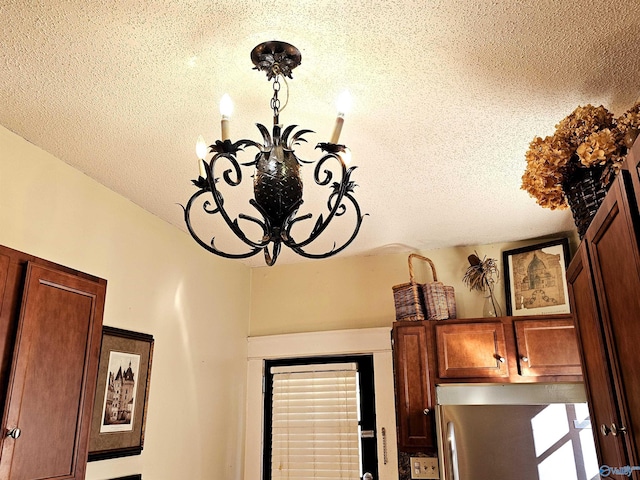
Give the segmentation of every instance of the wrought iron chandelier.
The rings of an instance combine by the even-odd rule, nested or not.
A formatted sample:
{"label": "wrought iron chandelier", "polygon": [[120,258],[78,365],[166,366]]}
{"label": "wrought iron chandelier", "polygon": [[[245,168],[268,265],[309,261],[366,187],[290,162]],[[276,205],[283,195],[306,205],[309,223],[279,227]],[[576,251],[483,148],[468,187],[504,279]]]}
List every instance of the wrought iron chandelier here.
{"label": "wrought iron chandelier", "polygon": [[[291,232],[295,224],[312,218],[312,214],[296,215],[303,202],[303,185],[299,170],[303,163],[315,163],[297,158],[293,147],[306,141],[302,136],[313,131],[301,129],[294,133],[298,125],[290,125],[283,129],[279,121],[281,106],[278,96],[281,86],[280,79],[292,78],[292,70],[301,64],[301,52],[293,45],[278,41],[260,43],[251,52],[254,69],[266,72],[267,79],[273,83],[273,96],[270,103],[274,122],[271,134],[262,124],[255,124],[263,137],[262,144],[245,138],[232,143],[229,137],[230,100],[226,94],[221,103],[221,121],[222,139],[209,146],[210,161],[206,162],[207,148],[201,136],[196,147],[200,168],[200,176],[191,182],[199,189],[183,208],[187,228],[197,243],[210,252],[226,258],[239,259],[251,257],[262,251],[267,265],[274,266],[283,244],[305,258],[318,259],[330,257],[345,249],[356,238],[364,217],[353,194],[356,184],[350,179],[355,166],[347,168],[344,157],[350,153],[345,146],[338,143],[344,119],[344,111],[339,112],[330,142],[316,144],[324,154],[317,162],[314,172],[315,184],[329,188],[326,215],[319,214],[309,235],[303,240],[295,240]],[[215,247],[215,236],[207,243],[196,233],[191,220],[191,211],[197,199],[203,195],[208,195],[202,205],[205,214],[221,216],[227,226],[241,242],[245,251],[238,253],[229,253]],[[242,181],[242,167],[255,167],[253,178],[254,197],[248,201],[257,211],[261,218],[240,213],[235,219],[225,209],[221,178],[228,187],[238,187]],[[356,223],[350,229],[350,237],[323,253],[312,253],[306,249],[323,234],[331,221],[346,214],[352,207]],[[258,151],[253,160],[240,164],[236,156],[247,147],[255,147]],[[258,239],[251,239],[241,225],[240,220],[262,232]],[[222,169],[222,178],[215,175]]]}

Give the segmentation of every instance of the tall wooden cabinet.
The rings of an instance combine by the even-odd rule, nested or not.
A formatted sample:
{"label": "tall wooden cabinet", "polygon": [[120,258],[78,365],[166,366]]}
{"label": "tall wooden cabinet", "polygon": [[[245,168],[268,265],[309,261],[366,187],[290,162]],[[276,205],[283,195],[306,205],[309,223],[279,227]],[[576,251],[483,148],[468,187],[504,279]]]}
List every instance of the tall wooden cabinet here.
{"label": "tall wooden cabinet", "polygon": [[[623,172],[616,179],[591,224],[568,270],[569,291],[579,336],[595,441],[601,464],[613,467],[640,465],[640,454],[638,447],[640,436],[640,253],[638,245],[638,212],[629,172]],[[640,157],[640,144],[636,143],[628,159],[631,171],[637,175],[637,164]],[[640,472],[634,470],[631,478],[640,478]]]}
{"label": "tall wooden cabinet", "polygon": [[396,383],[398,437],[400,446],[406,449],[437,449],[437,440],[435,428],[435,386],[430,369],[429,350],[431,343],[430,332],[425,322],[405,322],[396,324],[393,329],[394,351],[394,360]]}
{"label": "tall wooden cabinet", "polygon": [[96,382],[106,286],[106,281],[5,247],[0,246],[0,397],[3,412],[0,445],[0,478],[8,480],[83,479],[86,466],[90,421]]}

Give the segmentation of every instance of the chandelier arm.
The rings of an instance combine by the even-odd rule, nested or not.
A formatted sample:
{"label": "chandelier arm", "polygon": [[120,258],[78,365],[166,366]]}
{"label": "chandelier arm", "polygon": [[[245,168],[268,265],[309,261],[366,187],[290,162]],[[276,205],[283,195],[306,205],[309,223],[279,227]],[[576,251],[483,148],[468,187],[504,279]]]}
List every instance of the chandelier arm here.
{"label": "chandelier arm", "polygon": [[[268,219],[265,223],[253,217],[241,214],[239,216],[240,218],[251,221],[260,225],[263,230],[263,240],[260,242],[255,242],[249,239],[239,225],[237,219],[231,220],[223,205],[224,201],[222,194],[216,187],[217,180],[213,176],[215,164],[220,158],[225,158],[230,161],[236,170],[237,182],[233,181],[228,174],[232,170],[229,169],[224,172],[223,176],[228,185],[232,186],[236,186],[240,184],[242,180],[242,174],[238,163],[234,155],[218,154],[214,156],[209,165],[205,164],[208,184],[211,191],[217,208],[210,213],[219,213],[227,225],[238,238],[249,247],[259,250],[263,248],[268,242],[265,243],[265,239],[269,230]],[[252,255],[258,253],[253,251]],[[259,212],[264,215],[263,212]]]}
{"label": "chandelier arm", "polygon": [[[334,159],[338,161],[342,171],[342,181],[339,183],[334,181],[333,190],[327,202],[329,213],[325,219],[321,213],[311,233],[307,239],[298,243],[294,242],[290,235],[290,231],[293,224],[298,221],[309,218],[310,216],[295,218],[289,222],[284,231],[285,244],[291,248],[297,247],[300,248],[304,247],[316,240],[325,230],[334,217],[343,215],[346,211],[346,207],[343,203],[343,197],[352,190],[355,186],[350,180],[350,176],[355,167],[347,169],[343,160],[337,155],[333,153],[329,153],[321,158],[315,169],[314,178],[317,185],[324,186],[328,185],[333,176],[332,172],[326,169],[324,171],[324,178],[320,178],[320,172],[324,163],[330,159]],[[353,197],[349,195],[349,199],[355,204],[356,212],[360,211],[358,204]]]}
{"label": "chandelier arm", "polygon": [[327,161],[334,159],[339,163],[341,172],[343,178],[350,176],[351,172],[355,167],[353,167],[347,170],[346,165],[340,156],[335,153],[326,153],[318,162],[314,170],[314,181],[321,186],[325,186],[329,184],[333,178],[333,172],[327,169],[322,172],[324,175],[321,179],[321,170]]}
{"label": "chandelier arm", "polygon": [[265,258],[265,263],[269,266],[273,266],[277,260],[281,249],[281,240],[274,240],[274,246],[273,244],[272,254],[270,254],[267,246],[264,247],[263,250]]}
{"label": "chandelier arm", "polygon": [[349,239],[339,247],[337,249],[335,242],[333,248],[328,252],[321,254],[317,254],[306,252],[301,247],[309,243],[305,241],[299,244],[291,243],[284,241],[285,245],[292,249],[297,254],[306,258],[313,259],[320,259],[329,257],[339,253],[351,244],[356,237],[358,233],[365,216],[369,214],[362,215],[359,205],[353,196],[348,192],[344,197],[350,201],[356,211],[357,219],[355,227]]}
{"label": "chandelier arm", "polygon": [[[231,186],[237,186],[241,183],[242,179],[242,174],[240,166],[238,162],[234,153],[219,153],[214,156],[211,161],[210,165],[210,169],[211,175],[208,175],[207,179],[213,178],[214,164],[221,158],[226,158],[231,164],[233,168],[226,169],[223,173],[223,177],[226,183]],[[231,176],[232,173],[235,173],[235,181]],[[215,178],[214,181],[215,184]]]}
{"label": "chandelier arm", "polygon": [[242,233],[242,240],[247,244],[252,246],[256,248],[264,248],[270,241],[269,230],[268,225],[264,222],[254,217],[240,213],[239,216],[240,219],[249,221],[258,224],[263,231],[263,236],[261,242],[255,242],[251,240],[241,231],[239,226],[237,220],[234,220],[234,223]]}
{"label": "chandelier arm", "polygon": [[[193,202],[199,197],[209,191],[205,189],[201,189],[195,193],[189,200],[186,207],[183,206],[185,222],[189,232],[193,239],[202,247],[208,251],[222,257],[233,259],[239,259],[248,258],[257,254],[262,248],[254,248],[249,252],[238,254],[229,254],[215,248],[214,243],[215,237],[212,238],[209,244],[203,241],[197,234],[191,225],[190,214]],[[204,210],[208,213],[216,213],[216,211]]]}
{"label": "chandelier arm", "polygon": [[[337,198],[325,220],[322,214],[320,214],[312,231],[307,239],[297,243],[293,240],[290,234],[291,228],[295,222],[306,219],[311,218],[311,214],[292,219],[288,224],[283,235],[283,238],[286,245],[291,248],[298,247],[305,247],[317,239],[324,231],[328,226],[334,216],[341,216],[347,208],[341,203],[345,193],[335,193],[330,194],[330,198]],[[327,204],[331,205],[331,200],[329,200]],[[337,214],[340,209],[341,213]]]}

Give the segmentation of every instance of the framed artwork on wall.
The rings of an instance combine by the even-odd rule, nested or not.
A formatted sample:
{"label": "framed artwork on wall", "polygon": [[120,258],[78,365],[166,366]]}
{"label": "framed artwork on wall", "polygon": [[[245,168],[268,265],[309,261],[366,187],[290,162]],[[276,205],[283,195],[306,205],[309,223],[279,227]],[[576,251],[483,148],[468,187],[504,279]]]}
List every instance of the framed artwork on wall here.
{"label": "framed artwork on wall", "polygon": [[[151,335],[111,327],[103,326],[102,341],[96,392],[90,435],[88,460],[92,461],[140,454],[143,448],[154,340]],[[133,480],[139,477],[124,477]]]}
{"label": "framed artwork on wall", "polygon": [[570,313],[566,275],[566,268],[569,262],[569,247],[567,238],[502,252],[503,258],[507,315],[515,316]]}

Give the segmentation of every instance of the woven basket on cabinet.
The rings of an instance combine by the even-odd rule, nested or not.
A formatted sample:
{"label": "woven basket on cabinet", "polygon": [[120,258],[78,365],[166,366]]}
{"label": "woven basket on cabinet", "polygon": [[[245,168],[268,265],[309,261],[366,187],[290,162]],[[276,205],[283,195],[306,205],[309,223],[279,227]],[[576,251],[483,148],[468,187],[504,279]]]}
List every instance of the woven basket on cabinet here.
{"label": "woven basket on cabinet", "polygon": [[576,225],[580,239],[584,237],[585,233],[598,209],[605,197],[608,190],[608,188],[600,181],[605,167],[596,166],[598,167],[576,169],[563,183],[563,190],[571,210],[575,225]]}
{"label": "woven basket on cabinet", "polygon": [[[432,320],[442,320],[455,317],[456,313],[455,304],[455,295],[453,287],[445,286],[442,282],[438,282],[435,266],[429,258],[416,254],[410,254],[408,260],[410,282],[394,286],[393,290],[397,321],[419,321],[427,319]],[[434,282],[420,284],[415,281],[413,259],[419,259],[426,262],[430,266]]]}

